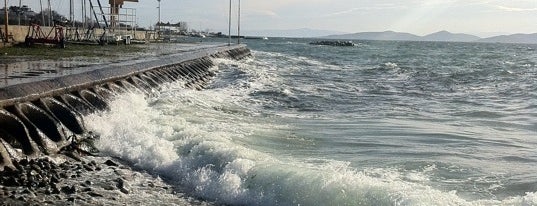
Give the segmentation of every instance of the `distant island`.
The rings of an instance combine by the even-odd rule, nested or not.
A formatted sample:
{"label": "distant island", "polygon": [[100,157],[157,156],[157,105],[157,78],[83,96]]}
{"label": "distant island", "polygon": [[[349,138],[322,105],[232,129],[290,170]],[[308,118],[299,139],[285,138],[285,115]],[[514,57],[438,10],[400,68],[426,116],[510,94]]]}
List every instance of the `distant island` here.
{"label": "distant island", "polygon": [[323,36],[318,38],[335,39],[358,40],[386,40],[409,41],[428,41],[451,42],[475,42],[498,43],[516,43],[533,44],[537,44],[537,33],[531,34],[521,34],[505,35],[497,36],[486,38],[481,38],[477,36],[467,34],[457,33],[453,33],[446,31],[442,31],[423,36],[420,36],[408,33],[389,31],[382,32],[364,32],[349,34],[342,34]]}
{"label": "distant island", "polygon": [[349,34],[344,32],[336,31],[302,28],[300,29],[278,30],[253,30],[245,32],[247,36],[274,37],[305,38],[332,39],[343,40],[383,40],[406,41],[427,41],[450,42],[475,42],[498,43],[512,43],[537,44],[537,33],[531,34],[522,34],[502,35],[485,38],[482,38],[474,35],[459,33],[452,33],[448,31],[441,31],[423,36],[421,36],[409,33],[390,31],[376,32],[362,32]]}

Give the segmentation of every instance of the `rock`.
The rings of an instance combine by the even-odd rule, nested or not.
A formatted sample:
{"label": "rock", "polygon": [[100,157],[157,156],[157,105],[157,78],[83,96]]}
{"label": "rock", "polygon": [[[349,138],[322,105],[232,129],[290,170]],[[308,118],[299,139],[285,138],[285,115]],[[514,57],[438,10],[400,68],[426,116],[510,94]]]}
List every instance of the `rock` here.
{"label": "rock", "polygon": [[12,187],[16,186],[20,186],[20,184],[18,180],[16,178],[12,177],[9,177],[3,181],[3,185],[6,186]]}
{"label": "rock", "polygon": [[121,178],[117,178],[115,181],[117,182],[117,186],[118,188],[122,188],[125,187],[125,181]]}
{"label": "rock", "polygon": [[93,183],[91,181],[87,180],[88,181],[83,182],[88,185],[92,185]]}
{"label": "rock", "polygon": [[60,194],[61,192],[59,188],[55,187],[53,187],[51,193],[54,194]]}
{"label": "rock", "polygon": [[59,183],[60,182],[59,178],[55,175],[54,175],[50,178],[50,182],[53,183]]}
{"label": "rock", "polygon": [[90,195],[92,197],[102,197],[104,196],[100,194],[95,192],[89,192],[88,195]]}
{"label": "rock", "polygon": [[60,175],[61,178],[68,178],[68,176],[65,172],[61,172]]}
{"label": "rock", "polygon": [[125,194],[129,194],[129,191],[125,188],[121,188],[120,191]]}
{"label": "rock", "polygon": [[67,194],[73,194],[77,192],[75,191],[77,191],[75,186],[65,186],[61,188],[61,191]]}
{"label": "rock", "polygon": [[107,184],[108,185],[102,185],[102,188],[106,190],[112,190],[116,189],[112,186]]}
{"label": "rock", "polygon": [[89,192],[93,191],[93,189],[89,187],[87,187],[83,189],[82,192]]}
{"label": "rock", "polygon": [[117,167],[119,165],[111,160],[106,160],[104,164],[108,166],[115,167]]}
{"label": "rock", "polygon": [[93,171],[95,170],[91,167],[87,165],[84,165],[84,169],[88,171]]}
{"label": "rock", "polygon": [[43,180],[39,182],[37,186],[41,188],[45,187],[49,184],[46,183],[48,183],[48,179],[43,179]]}
{"label": "rock", "polygon": [[3,169],[5,170],[1,173],[4,175],[12,175],[16,174],[16,172],[15,168],[7,167],[7,166]]}
{"label": "rock", "polygon": [[69,197],[67,200],[67,201],[72,202],[76,201],[75,200],[75,197]]}
{"label": "rock", "polygon": [[26,166],[30,163],[29,162],[27,159],[23,159],[19,161],[19,164],[22,166]]}

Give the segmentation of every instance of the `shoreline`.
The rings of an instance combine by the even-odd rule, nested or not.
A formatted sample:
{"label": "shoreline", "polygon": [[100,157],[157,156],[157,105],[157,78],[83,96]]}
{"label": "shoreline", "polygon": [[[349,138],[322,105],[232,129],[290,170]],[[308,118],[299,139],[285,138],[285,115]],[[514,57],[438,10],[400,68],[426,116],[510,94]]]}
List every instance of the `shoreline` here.
{"label": "shoreline", "polygon": [[[101,153],[93,156],[94,147],[91,141],[96,141],[90,131],[85,131],[90,137],[63,147],[59,153],[50,154],[45,145],[31,146],[40,151],[38,157],[29,159],[9,153],[13,165],[0,172],[0,191],[1,205],[149,205],[212,205],[212,203],[189,196],[180,190],[180,185],[153,175],[148,171],[138,169],[135,165]],[[88,67],[76,65],[90,60],[95,57],[77,56],[56,59],[46,56],[38,58],[32,55],[12,58],[14,62],[23,62],[28,59],[37,60],[47,60],[52,63],[65,60],[74,62],[71,73],[62,72],[63,68],[57,65],[42,64],[34,65],[29,64],[27,68],[7,67],[10,63],[2,62],[0,65],[6,65],[4,78],[7,86],[0,88],[5,97],[3,107],[8,107],[18,103],[33,101],[25,98],[52,98],[58,95],[57,91],[61,90],[67,95],[73,94],[73,89],[98,89],[97,93],[105,89],[98,86],[94,88],[90,84],[98,84],[108,78],[115,81],[119,78],[126,78],[125,75],[139,74],[151,84],[140,84],[138,89],[148,89],[169,81],[187,81],[187,85],[196,86],[197,82],[205,82],[211,73],[207,71],[211,64],[208,59],[214,55],[228,55],[233,58],[242,55],[216,44],[157,44],[144,46],[143,53],[137,52],[114,56],[103,57],[101,61]],[[60,125],[59,130],[64,130],[65,119],[57,120],[49,116],[50,125]],[[26,81],[23,77],[8,74],[9,69],[29,74]],[[35,73],[48,65],[59,71],[48,73]],[[28,90],[19,90],[25,94],[19,97],[17,92],[12,92],[28,85]],[[10,111],[20,115],[32,115],[16,110]],[[134,76],[136,85],[141,80]],[[88,88],[75,88],[78,84]],[[185,67],[176,64],[187,62]],[[44,86],[35,86],[39,83],[47,84]],[[70,140],[62,138],[63,144]],[[38,124],[44,124],[40,118]],[[32,125],[25,125],[37,127],[29,120]],[[72,109],[65,105],[63,108]],[[74,81],[67,81],[71,77]],[[53,111],[50,115],[56,116]],[[74,86],[67,83],[75,83]],[[0,59],[11,59],[0,57]],[[91,69],[87,72],[81,71]],[[40,106],[49,107],[44,104]],[[83,81],[79,80],[83,76]]]}
{"label": "shoreline", "polygon": [[68,152],[63,154],[43,156],[29,161],[25,159],[14,161],[17,170],[6,169],[0,173],[0,193],[1,205],[156,205],[210,205],[212,204],[189,197],[183,193],[175,186],[156,176],[128,165],[121,160],[116,158],[99,155],[95,156],[82,156],[77,152]]}

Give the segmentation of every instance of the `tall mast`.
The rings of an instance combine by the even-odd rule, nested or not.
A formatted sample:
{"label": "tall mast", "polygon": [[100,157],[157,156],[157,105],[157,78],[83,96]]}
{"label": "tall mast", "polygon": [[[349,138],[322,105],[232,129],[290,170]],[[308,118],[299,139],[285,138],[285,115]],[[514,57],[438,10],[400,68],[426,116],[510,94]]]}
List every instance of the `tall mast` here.
{"label": "tall mast", "polygon": [[229,14],[228,29],[228,46],[232,45],[231,44],[231,19],[232,9],[232,5],[231,0],[229,0]]}
{"label": "tall mast", "polygon": [[7,0],[3,0],[5,1],[5,5],[4,12],[5,13],[4,17],[5,25],[5,29],[4,42],[8,42],[8,38],[7,38],[9,34],[9,28],[8,24],[9,26],[8,10],[7,4]]}
{"label": "tall mast", "polygon": [[237,26],[238,30],[237,28],[238,32],[237,43],[240,44],[240,25],[241,21],[240,23],[241,15],[241,2],[242,1],[238,0],[238,28]]}
{"label": "tall mast", "polygon": [[73,5],[74,1],[73,3],[74,0],[70,0],[70,17],[69,17],[73,28],[75,26],[74,19],[74,3]]}
{"label": "tall mast", "polygon": [[48,4],[49,16],[49,20],[48,18],[49,22],[49,26],[53,26],[52,23],[53,19],[51,5],[50,0],[48,0]]}
{"label": "tall mast", "polygon": [[45,21],[43,7],[42,0],[40,0],[41,15],[42,20],[41,21],[41,26],[45,26]]}

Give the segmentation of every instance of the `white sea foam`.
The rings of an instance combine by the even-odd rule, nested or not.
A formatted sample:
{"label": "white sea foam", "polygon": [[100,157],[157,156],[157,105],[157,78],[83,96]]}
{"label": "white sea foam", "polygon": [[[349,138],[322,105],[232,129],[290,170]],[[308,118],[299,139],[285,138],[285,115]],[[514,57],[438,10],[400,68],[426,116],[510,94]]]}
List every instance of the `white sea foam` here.
{"label": "white sea foam", "polygon": [[487,200],[469,202],[459,197],[455,191],[441,191],[426,185],[427,173],[416,173],[404,176],[396,171],[379,170],[359,171],[349,166],[349,163],[329,160],[315,162],[283,157],[255,150],[239,139],[247,138],[256,133],[256,127],[262,127],[259,121],[244,122],[239,118],[232,118],[233,114],[222,113],[217,110],[209,111],[216,104],[228,105],[223,99],[197,91],[172,90],[174,93],[162,93],[169,96],[161,98],[157,101],[149,102],[140,94],[124,94],[111,103],[111,112],[99,115],[93,115],[87,118],[89,128],[100,134],[101,138],[98,146],[104,153],[122,158],[133,163],[137,167],[153,172],[173,181],[192,195],[220,203],[236,205],[401,205],[515,205],[521,204],[532,205],[537,203],[536,194],[530,193],[523,197],[513,197],[502,202]]}
{"label": "white sea foam", "polygon": [[[140,94],[123,94],[111,103],[111,111],[86,117],[88,128],[102,135],[97,145],[103,153],[121,158],[140,168],[161,176],[184,189],[187,194],[222,204],[239,205],[533,205],[537,204],[537,197],[535,193],[508,198],[502,201],[494,200],[467,200],[459,196],[456,191],[443,191],[429,185],[431,173],[435,166],[430,166],[421,171],[404,172],[382,168],[357,169],[348,162],[325,159],[313,160],[279,154],[280,148],[273,147],[268,140],[280,138],[284,141],[290,141],[281,131],[290,131],[293,127],[274,119],[266,118],[259,111],[263,103],[249,99],[249,95],[252,91],[261,90],[281,79],[269,72],[250,67],[261,63],[257,62],[228,62],[224,60],[216,60],[218,64],[230,65],[234,64],[243,72],[252,78],[233,83],[226,87],[220,87],[203,91],[186,90],[179,85],[168,84],[159,95],[149,99]],[[292,143],[314,145],[311,139],[303,139]],[[291,91],[284,88],[283,92],[288,95],[292,95]]]}

